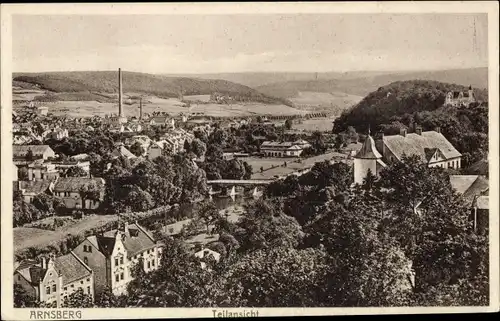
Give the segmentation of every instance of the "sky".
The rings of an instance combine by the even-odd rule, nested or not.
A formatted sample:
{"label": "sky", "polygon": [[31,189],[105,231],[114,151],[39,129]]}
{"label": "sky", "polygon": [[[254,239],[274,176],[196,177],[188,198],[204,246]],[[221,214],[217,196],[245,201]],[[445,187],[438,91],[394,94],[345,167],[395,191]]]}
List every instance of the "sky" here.
{"label": "sky", "polygon": [[[483,14],[316,14],[256,14],[250,15],[235,14],[231,15],[94,15],[19,15],[12,18],[13,72],[20,72],[113,70],[119,68],[129,71],[159,73],[290,72],[373,71],[422,70],[451,69],[487,66],[487,16]],[[474,42],[474,20],[476,37]]]}

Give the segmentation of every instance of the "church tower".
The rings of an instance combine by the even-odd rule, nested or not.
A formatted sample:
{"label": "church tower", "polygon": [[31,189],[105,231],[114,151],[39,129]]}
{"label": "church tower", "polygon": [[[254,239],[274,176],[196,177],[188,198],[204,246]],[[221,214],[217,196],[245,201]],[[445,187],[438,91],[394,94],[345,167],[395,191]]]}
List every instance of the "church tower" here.
{"label": "church tower", "polygon": [[376,148],[375,142],[373,138],[368,134],[364,142],[362,147],[354,157],[354,184],[362,184],[364,179],[369,169],[373,175],[377,175],[380,169],[385,166],[382,160],[382,156]]}

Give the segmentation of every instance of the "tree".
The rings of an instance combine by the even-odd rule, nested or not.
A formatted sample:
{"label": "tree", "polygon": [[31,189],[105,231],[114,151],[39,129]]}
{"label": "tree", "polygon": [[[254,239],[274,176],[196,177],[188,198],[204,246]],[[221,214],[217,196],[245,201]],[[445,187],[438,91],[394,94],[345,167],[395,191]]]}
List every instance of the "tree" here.
{"label": "tree", "polygon": [[28,169],[25,167],[20,167],[18,170],[18,180],[21,181],[25,181],[29,179],[28,173]]}
{"label": "tree", "polygon": [[219,211],[215,205],[216,204],[211,201],[206,201],[202,203],[197,211],[197,217],[201,218],[204,222],[206,226],[207,232],[208,234],[209,232],[209,225],[213,224],[213,223],[217,222],[217,220],[221,218]]}
{"label": "tree", "polygon": [[62,303],[62,307],[65,308],[90,308],[94,306],[92,296],[89,294],[84,293],[83,289],[79,287],[79,289],[69,295],[67,299]]}
{"label": "tree", "polygon": [[246,215],[242,217],[237,224],[240,228],[244,229],[244,233],[238,237],[241,248],[245,251],[249,251],[262,248],[269,248],[279,246],[297,247],[302,240],[303,234],[300,226],[294,218],[284,214],[279,204],[274,204],[261,200],[257,200],[246,206]]}
{"label": "tree", "polygon": [[141,143],[136,141],[135,143],[131,145],[130,150],[130,152],[134,154],[134,155],[138,157],[144,155],[145,151]]}
{"label": "tree", "polygon": [[203,157],[205,154],[207,150],[206,144],[202,141],[199,139],[195,138],[192,142],[191,145],[191,149],[195,155],[199,158]]}
{"label": "tree", "polygon": [[13,294],[14,302],[14,306],[15,308],[36,307],[36,298],[31,294],[26,291],[22,286],[18,284],[14,284],[14,296]]}
{"label": "tree", "polygon": [[285,122],[285,127],[288,131],[289,130],[292,128],[293,123],[291,119],[287,119]]}
{"label": "tree", "polygon": [[65,175],[67,177],[88,177],[88,173],[82,168],[78,166],[72,166],[66,170]]}
{"label": "tree", "polygon": [[247,254],[230,266],[221,277],[222,284],[219,297],[217,297],[218,306],[246,306],[263,307],[268,306],[279,307],[302,306],[300,307],[326,306],[320,301],[327,296],[324,285],[329,267],[328,258],[321,250],[315,249],[298,250],[285,247],[275,247],[267,249],[263,249]]}
{"label": "tree", "polygon": [[30,149],[28,149],[28,150],[25,157],[27,161],[31,161],[34,160],[34,155],[32,150]]}

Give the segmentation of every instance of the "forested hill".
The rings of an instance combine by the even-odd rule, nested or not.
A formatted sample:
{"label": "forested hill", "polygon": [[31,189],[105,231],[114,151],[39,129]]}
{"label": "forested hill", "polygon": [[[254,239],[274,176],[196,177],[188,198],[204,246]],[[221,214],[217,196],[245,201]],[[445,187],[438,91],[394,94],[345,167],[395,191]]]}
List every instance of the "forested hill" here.
{"label": "forested hill", "polygon": [[[433,111],[443,106],[445,99],[445,95],[450,91],[467,91],[468,87],[460,85],[443,83],[434,81],[416,80],[410,81],[398,81],[382,87],[375,91],[369,94],[357,104],[344,112],[335,122],[335,131],[344,131],[348,126],[352,126],[358,130],[366,131],[369,124],[372,129],[378,129],[381,124],[387,124],[394,120],[394,117],[426,111]],[[483,89],[473,89],[477,99],[486,102],[488,98],[487,91]]]}
{"label": "forested hill", "polygon": [[[227,95],[242,101],[255,101],[267,103],[292,104],[286,100],[268,96],[246,86],[225,80],[213,79],[202,79],[182,77],[172,77],[125,71],[122,74],[124,93],[145,93],[164,98],[173,97],[178,97],[181,92],[185,95],[202,95],[216,92]],[[35,85],[41,89],[57,93],[81,93],[85,92],[116,93],[118,89],[117,79],[118,79],[117,71],[93,71],[85,72],[57,72],[35,73],[18,73],[13,75],[14,85],[25,87]]]}
{"label": "forested hill", "polygon": [[462,166],[467,166],[485,157],[488,150],[488,112],[487,91],[475,89],[476,98],[483,102],[464,107],[443,106],[446,93],[450,91],[464,91],[469,88],[463,86],[430,81],[415,81],[394,82],[371,93],[360,102],[335,120],[333,131],[337,133],[347,132],[351,125],[359,134],[365,134],[370,126],[372,132],[382,131],[387,135],[399,134],[400,129],[406,129],[410,132],[414,131],[416,124],[420,125],[424,131],[440,127],[442,134],[463,154],[462,161]]}

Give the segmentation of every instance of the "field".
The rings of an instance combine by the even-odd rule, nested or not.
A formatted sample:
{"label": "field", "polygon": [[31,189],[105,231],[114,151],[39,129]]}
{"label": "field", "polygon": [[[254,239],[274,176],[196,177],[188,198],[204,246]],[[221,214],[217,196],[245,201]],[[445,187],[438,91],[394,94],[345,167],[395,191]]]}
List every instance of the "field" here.
{"label": "field", "polygon": [[303,120],[299,123],[294,123],[292,127],[294,129],[302,131],[331,131],[333,127],[333,122],[336,118],[323,118],[319,119],[307,119]]}
{"label": "field", "polygon": [[42,229],[22,227],[16,227],[13,232],[14,238],[14,251],[18,251],[32,246],[43,247],[51,244],[55,244],[69,234],[75,235],[87,230],[104,225],[109,222],[117,219],[117,215],[107,215],[103,216],[93,215],[91,216],[87,216],[78,222],[67,226],[63,229],[55,231],[51,231]]}
{"label": "field", "polygon": [[297,108],[320,112],[321,111],[325,111],[323,112],[342,110],[355,104],[359,102],[362,98],[361,96],[351,95],[345,93],[339,92],[320,92],[304,91],[300,91],[297,96],[290,99],[294,104]]}
{"label": "field", "polygon": [[[296,162],[298,159],[290,158],[263,158],[253,157],[241,158],[241,160],[245,161],[253,166],[253,173],[250,179],[270,179],[276,176],[288,175],[294,172],[312,167],[316,162],[320,162],[325,160],[340,159],[346,160],[346,155],[336,152],[328,152],[324,154],[304,159],[303,158],[301,163]],[[274,165],[274,166],[279,165],[279,168],[267,169]],[[284,162],[288,163],[286,167],[281,166]],[[265,169],[261,174],[260,170],[261,166]]]}
{"label": "field", "polygon": [[[189,108],[176,98],[169,98],[147,97],[143,103],[143,113],[162,112],[166,112],[171,115],[176,115],[180,113],[203,113],[208,116],[219,117],[230,117],[247,116],[263,114],[272,115],[292,115],[303,114],[306,112],[284,105],[270,105],[262,103],[254,102],[230,104],[192,104]],[[92,101],[61,101],[54,103],[47,103],[46,105],[49,109],[49,113],[56,115],[67,115],[75,117],[91,117],[97,115],[102,117],[107,114],[116,114],[118,109],[117,103],[112,103]],[[139,116],[139,103],[134,102],[123,106],[126,117]]]}
{"label": "field", "polygon": [[210,99],[210,95],[188,95],[183,97],[183,99],[186,101],[194,101],[209,102]]}

